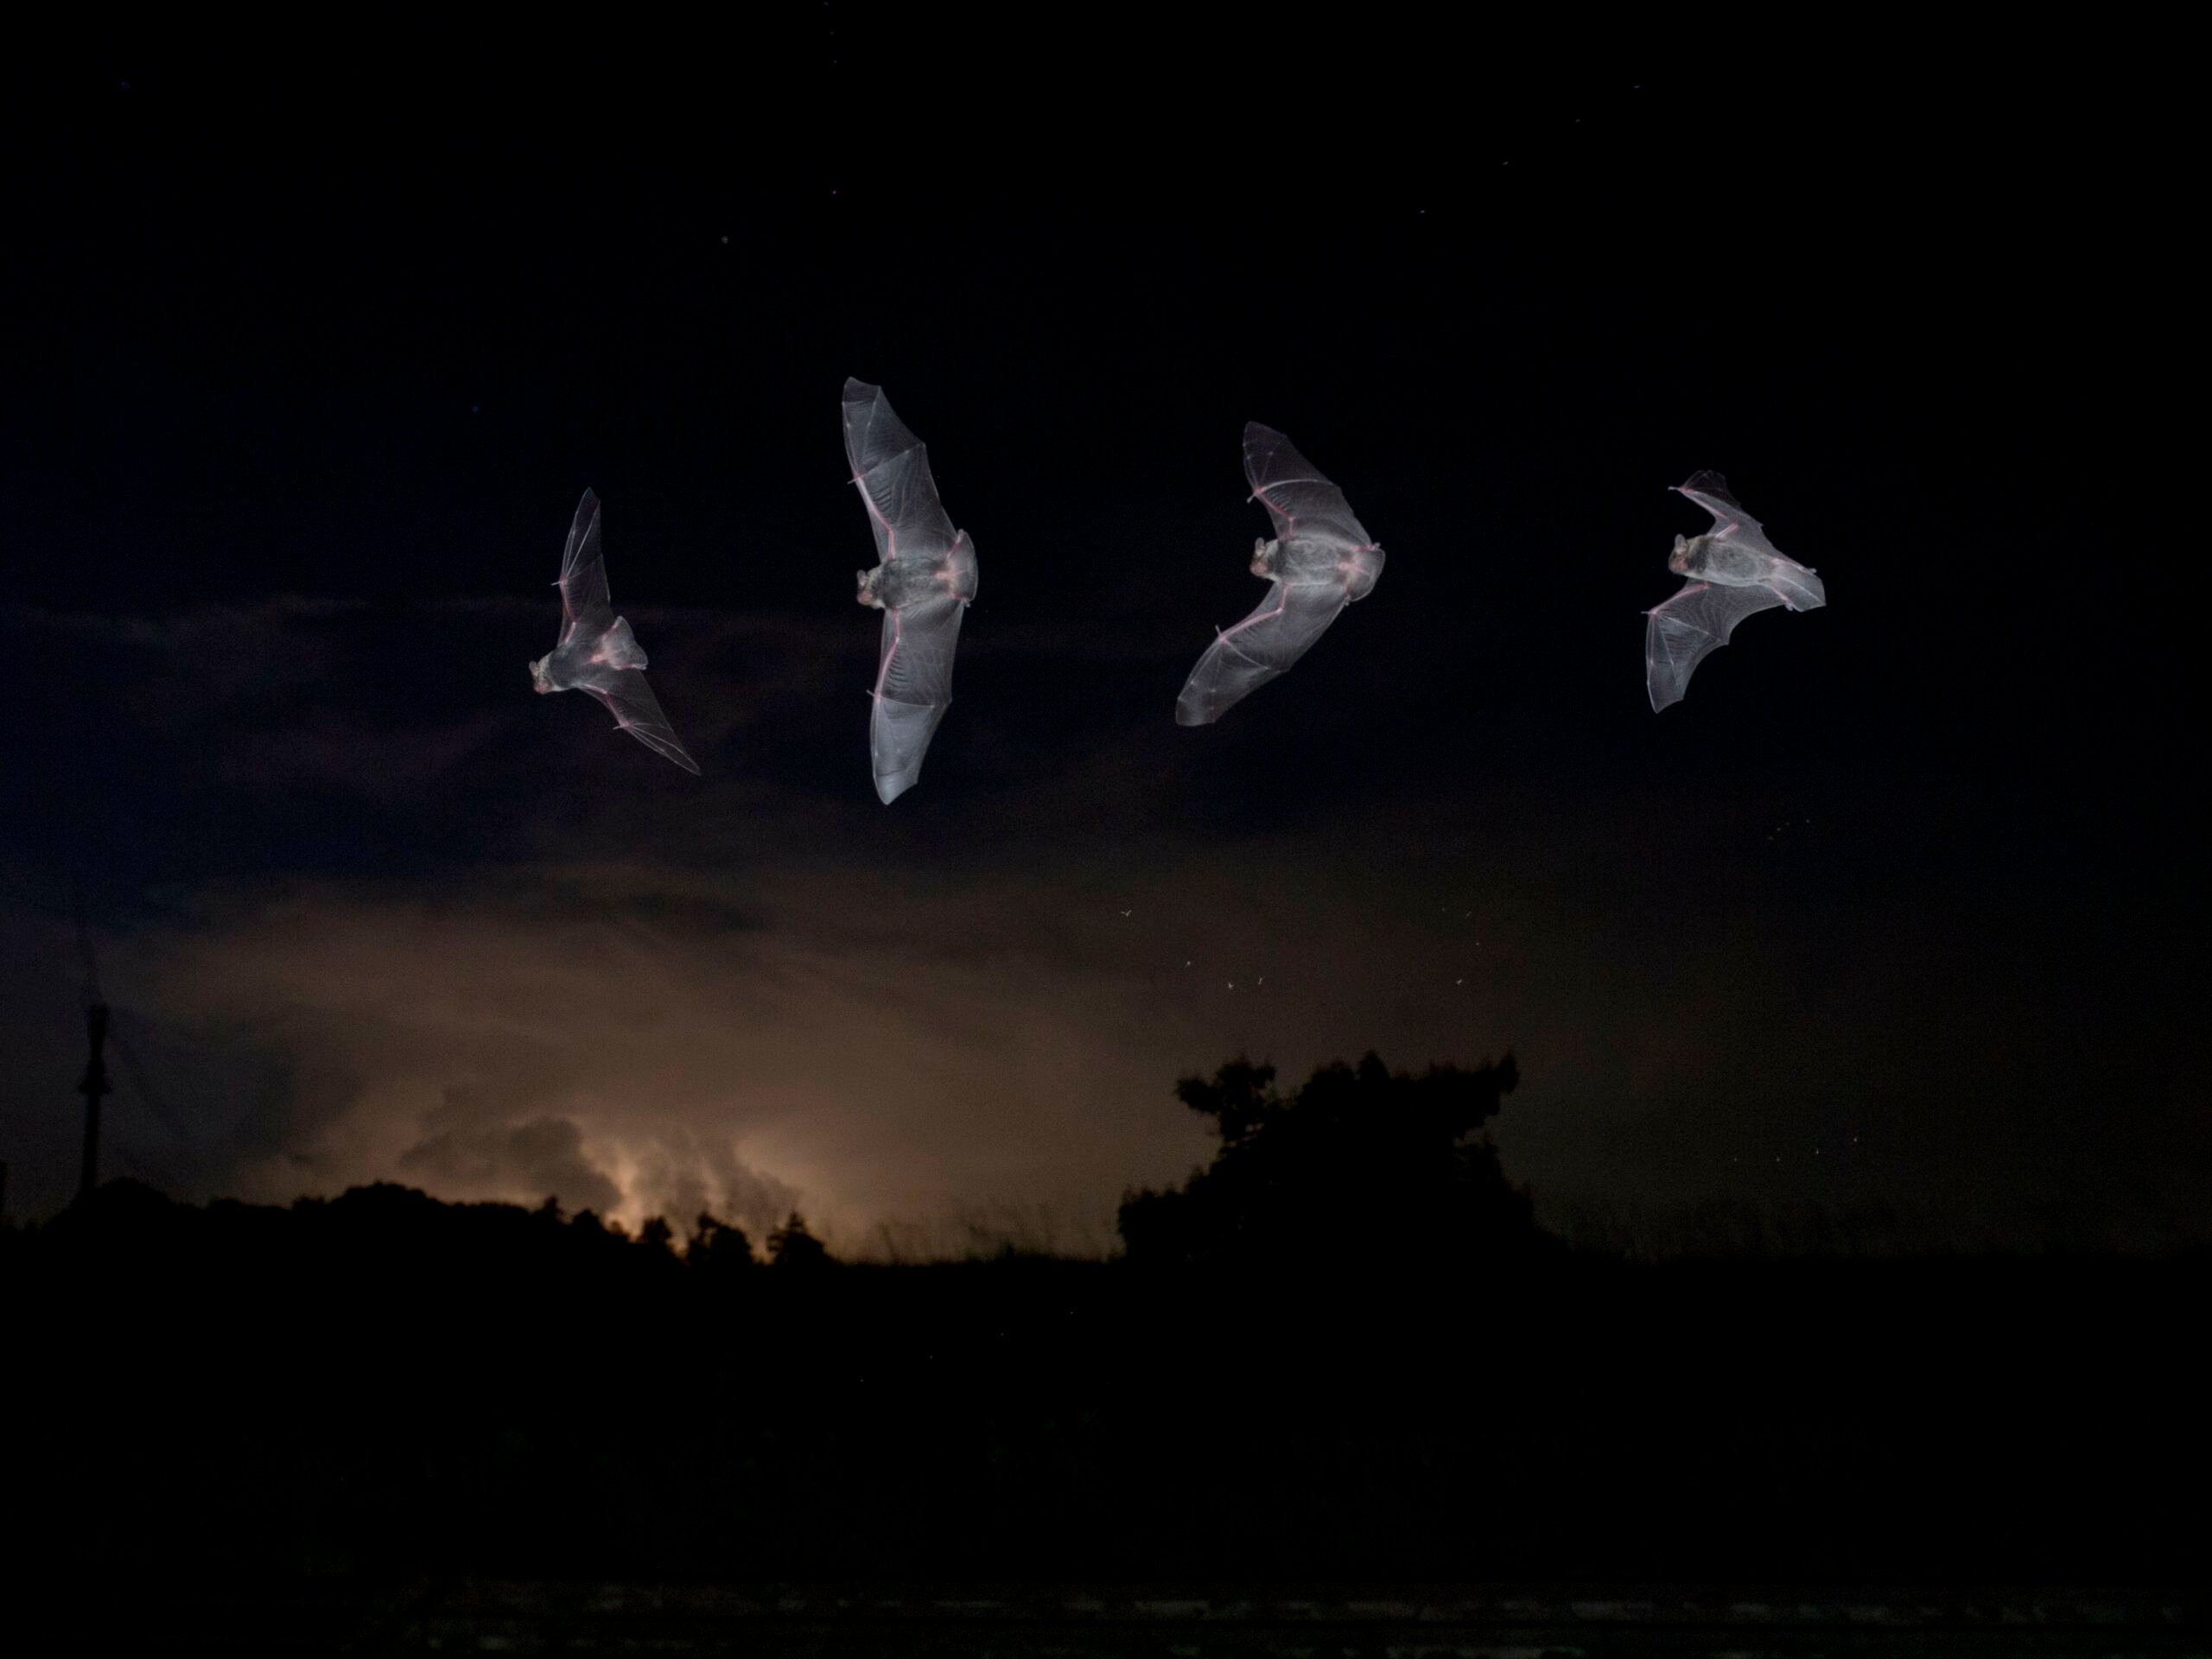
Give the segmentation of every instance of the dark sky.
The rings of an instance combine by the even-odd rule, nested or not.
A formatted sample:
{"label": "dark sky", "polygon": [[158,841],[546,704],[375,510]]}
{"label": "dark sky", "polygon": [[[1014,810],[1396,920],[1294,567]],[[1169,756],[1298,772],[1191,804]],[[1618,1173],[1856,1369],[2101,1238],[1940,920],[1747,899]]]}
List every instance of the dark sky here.
{"label": "dark sky", "polygon": [[[0,458],[16,697],[4,838],[10,1209],[48,1212],[74,1182],[83,981],[73,884],[123,1045],[108,1166],[184,1193],[281,1199],[372,1179],[640,1214],[713,1205],[757,1225],[796,1201],[848,1249],[954,1243],[972,1223],[1103,1249],[1125,1185],[1178,1179],[1207,1148],[1171,1084],[1241,1051],[1302,1072],[1371,1046],[1400,1066],[1516,1052],[1527,1079],[1497,1127],[1509,1169],[1551,1209],[1657,1213],[1707,1198],[1896,1207],[1943,1236],[2031,1239],[2059,1224],[2139,1246],[2199,1235],[2211,1186],[2200,1046],[2184,1039],[2196,864],[2173,556],[2147,529],[2147,400],[2178,351],[2167,188],[2140,101],[2052,41],[1971,60],[1836,41],[1496,38],[1478,54],[1386,18],[1332,37],[1137,12],[994,30],[820,6],[782,11],[736,47],[632,35],[529,50],[418,41],[355,54],[86,52],[11,87]],[[919,435],[982,567],[949,713],[918,787],[887,810],[873,796],[865,739],[876,621],[849,597],[872,552],[836,423],[844,377],[879,382]],[[1385,578],[1294,671],[1207,729],[1173,725],[1175,691],[1211,633],[1255,602],[1238,434],[1249,419],[1281,428],[1338,481],[1390,555]],[[1705,521],[1667,486],[1721,469],[1783,550],[1823,574],[1827,609],[1754,617],[1662,716],[1644,700],[1640,612],[1673,591],[1667,549]],[[585,486],[604,499],[608,571],[700,779],[616,734],[588,699],[532,697],[524,664],[553,643],[559,544]]]}

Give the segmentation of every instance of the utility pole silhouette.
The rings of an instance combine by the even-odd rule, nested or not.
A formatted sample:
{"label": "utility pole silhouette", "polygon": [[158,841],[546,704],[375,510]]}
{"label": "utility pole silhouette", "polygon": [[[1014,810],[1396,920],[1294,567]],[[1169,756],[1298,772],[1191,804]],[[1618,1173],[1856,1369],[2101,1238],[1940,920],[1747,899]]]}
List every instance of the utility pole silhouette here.
{"label": "utility pole silhouette", "polygon": [[87,1008],[89,1052],[87,1070],[79,1089],[87,1100],[79,1198],[80,1202],[88,1198],[96,1187],[101,1100],[111,1090],[102,1057],[110,1010],[104,1003],[95,1001]]}

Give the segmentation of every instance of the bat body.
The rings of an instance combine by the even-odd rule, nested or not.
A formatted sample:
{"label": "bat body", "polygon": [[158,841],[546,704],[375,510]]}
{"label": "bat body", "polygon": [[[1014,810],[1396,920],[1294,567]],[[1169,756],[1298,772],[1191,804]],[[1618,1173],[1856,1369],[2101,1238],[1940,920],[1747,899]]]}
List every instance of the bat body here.
{"label": "bat body", "polygon": [[1176,721],[1185,727],[1209,724],[1257,687],[1288,671],[1347,606],[1371,592],[1384,563],[1384,552],[1354,517],[1342,492],[1308,462],[1281,434],[1254,423],[1244,429],[1245,474],[1254,498],[1268,507],[1276,534],[1256,541],[1251,572],[1271,583],[1267,596],[1249,616],[1218,633],[1193,669],[1177,701]]}
{"label": "bat body", "polygon": [[626,619],[613,615],[601,545],[600,505],[594,493],[587,489],[579,505],[566,544],[558,586],[562,591],[564,625],[556,650],[530,664],[534,689],[541,694],[582,689],[600,700],[613,715],[617,726],[686,770],[697,774],[699,768],[678,740],[644,676],[648,661]]}
{"label": "bat body", "polygon": [[843,424],[849,462],[867,507],[880,563],[858,575],[858,601],[884,612],[877,676],[871,690],[870,749],[877,793],[887,805],[918,781],[925,753],[949,703],[955,650],[964,610],[977,591],[977,565],[972,541],[954,528],[938,498],[923,444],[897,417],[880,388],[849,378],[843,391]]}
{"label": "bat body", "polygon": [[1677,490],[1713,516],[1713,529],[1692,539],[1676,536],[1668,568],[1689,579],[1674,596],[1647,613],[1647,688],[1655,712],[1682,698],[1692,672],[1707,653],[1726,643],[1734,626],[1748,615],[1780,605],[1799,612],[1825,605],[1825,588],[1814,570],[1784,556],[1770,544],[1762,527],[1730,496],[1725,480],[1716,472],[1699,472]]}

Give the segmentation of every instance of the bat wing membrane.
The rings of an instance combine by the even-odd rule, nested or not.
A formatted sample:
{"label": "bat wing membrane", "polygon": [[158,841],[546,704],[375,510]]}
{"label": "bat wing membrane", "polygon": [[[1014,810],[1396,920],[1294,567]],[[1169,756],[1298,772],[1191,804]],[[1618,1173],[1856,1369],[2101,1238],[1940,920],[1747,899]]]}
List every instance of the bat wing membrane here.
{"label": "bat wing membrane", "polygon": [[603,561],[601,535],[601,506],[595,493],[588,489],[581,500],[565,545],[560,579],[565,624],[570,630],[580,625],[591,632],[602,632],[613,623],[609,589]]}
{"label": "bat wing membrane", "polygon": [[1342,491],[1309,463],[1282,434],[1255,423],[1246,427],[1243,442],[1246,475],[1252,492],[1268,509],[1278,538],[1328,542],[1358,550],[1373,546],[1372,540],[1352,512]]}
{"label": "bat wing membrane", "polygon": [[680,766],[696,774],[701,770],[678,739],[640,669],[615,671],[606,684],[590,683],[582,687],[601,701],[613,715],[617,727]]}
{"label": "bat wing membrane", "polygon": [[1210,723],[1259,686],[1285,672],[1316,641],[1350,601],[1347,588],[1337,583],[1290,583],[1276,581],[1261,604],[1243,620],[1219,633],[1192,670],[1177,701],[1177,723],[1192,727]]}
{"label": "bat wing membrane", "polygon": [[966,602],[950,593],[885,612],[870,731],[871,760],[879,796],[887,805],[918,781],[925,753],[950,702],[954,656]]}
{"label": "bat wing membrane", "polygon": [[1647,687],[1654,710],[1663,709],[1683,697],[1691,674],[1706,656],[1727,642],[1734,626],[1749,615],[1789,602],[1782,594],[1766,586],[1729,587],[1694,581],[1647,614]]}
{"label": "bat wing membrane", "polygon": [[1716,541],[1734,543],[1775,556],[1783,557],[1767,539],[1762,524],[1734,499],[1723,475],[1714,471],[1700,471],[1676,490],[1707,512],[1715,521],[1712,534]]}
{"label": "bat wing membrane", "polygon": [[849,378],[843,391],[843,423],[849,461],[866,501],[880,559],[940,556],[953,548],[957,533],[938,495],[924,445],[892,410],[880,388]]}

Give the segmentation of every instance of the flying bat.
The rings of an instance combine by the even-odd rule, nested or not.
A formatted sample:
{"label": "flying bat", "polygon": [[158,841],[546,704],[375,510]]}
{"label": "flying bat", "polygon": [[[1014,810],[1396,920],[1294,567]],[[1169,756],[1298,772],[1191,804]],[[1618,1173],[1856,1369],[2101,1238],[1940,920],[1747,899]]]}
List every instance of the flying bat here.
{"label": "flying bat", "polygon": [[1825,589],[1815,571],[1780,554],[1769,542],[1761,525],[1732,499],[1720,474],[1701,470],[1677,490],[1713,515],[1714,528],[1689,540],[1676,535],[1669,569],[1690,579],[1675,595],[1647,613],[1647,687],[1655,712],[1681,699],[1693,671],[1707,653],[1726,643],[1734,626],[1747,616],[1779,605],[1801,612],[1825,605]]}
{"label": "flying bat", "polygon": [[938,498],[923,444],[893,412],[880,388],[849,378],[843,389],[842,416],[849,463],[868,510],[880,563],[858,575],[858,601],[884,612],[877,677],[871,689],[870,749],[877,793],[887,805],[918,781],[926,749],[950,699],[953,659],[963,615],[978,589],[975,547],[964,531],[956,531]]}
{"label": "flying bat", "polygon": [[1356,519],[1342,492],[1302,457],[1283,434],[1252,423],[1243,432],[1244,471],[1253,495],[1270,513],[1275,537],[1256,539],[1250,570],[1271,584],[1264,600],[1249,616],[1217,634],[1192,671],[1177,701],[1176,721],[1185,727],[1211,723],[1255,689],[1285,672],[1310,648],[1346,606],[1371,592],[1384,563],[1384,552]]}
{"label": "flying bat", "polygon": [[701,770],[677,739],[644,675],[648,661],[626,619],[613,615],[601,544],[600,503],[594,492],[584,492],[568,537],[559,580],[564,619],[560,641],[553,652],[529,664],[535,690],[541,695],[575,689],[590,692],[613,713],[617,727],[694,774]]}

